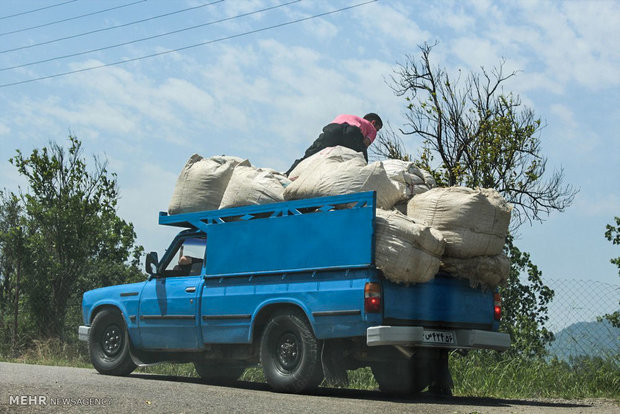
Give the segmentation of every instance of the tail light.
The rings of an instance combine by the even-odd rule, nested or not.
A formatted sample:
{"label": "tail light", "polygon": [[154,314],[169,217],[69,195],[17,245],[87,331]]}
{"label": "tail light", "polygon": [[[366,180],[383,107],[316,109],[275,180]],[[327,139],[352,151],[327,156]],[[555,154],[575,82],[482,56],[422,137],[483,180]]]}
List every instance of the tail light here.
{"label": "tail light", "polygon": [[502,307],[502,302],[499,293],[495,293],[494,296],[494,319],[498,321],[501,319]]}
{"label": "tail light", "polygon": [[381,311],[382,302],[381,285],[378,283],[369,282],[365,284],[364,295],[364,308],[366,313],[377,313]]}

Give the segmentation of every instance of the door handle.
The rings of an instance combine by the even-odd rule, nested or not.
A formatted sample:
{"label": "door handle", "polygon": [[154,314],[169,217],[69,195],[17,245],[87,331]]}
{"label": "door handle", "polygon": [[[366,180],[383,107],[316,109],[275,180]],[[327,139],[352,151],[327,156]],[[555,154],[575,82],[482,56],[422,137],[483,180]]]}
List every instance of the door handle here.
{"label": "door handle", "polygon": [[196,290],[196,288],[194,287],[188,287],[184,290],[188,293],[194,293]]}

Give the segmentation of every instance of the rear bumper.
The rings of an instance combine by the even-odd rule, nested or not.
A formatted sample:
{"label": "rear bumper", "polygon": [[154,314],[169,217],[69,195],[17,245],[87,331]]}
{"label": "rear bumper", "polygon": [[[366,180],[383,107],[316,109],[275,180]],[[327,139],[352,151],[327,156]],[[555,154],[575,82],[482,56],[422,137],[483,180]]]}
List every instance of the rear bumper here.
{"label": "rear bumper", "polygon": [[510,336],[505,333],[479,330],[461,329],[442,330],[413,326],[375,326],[367,329],[367,346],[393,345],[458,349],[490,349],[499,351],[503,351],[509,348],[510,344]]}
{"label": "rear bumper", "polygon": [[90,328],[89,326],[79,326],[78,331],[78,339],[81,341],[88,341]]}

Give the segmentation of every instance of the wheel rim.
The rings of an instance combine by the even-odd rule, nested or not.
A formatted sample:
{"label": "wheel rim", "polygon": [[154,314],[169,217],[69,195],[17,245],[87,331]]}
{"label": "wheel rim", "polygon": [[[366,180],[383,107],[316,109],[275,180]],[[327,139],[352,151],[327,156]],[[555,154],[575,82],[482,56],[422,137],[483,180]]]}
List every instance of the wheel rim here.
{"label": "wheel rim", "polygon": [[293,333],[286,333],[280,337],[275,349],[275,351],[278,363],[283,370],[289,372],[295,369],[299,363],[301,352],[300,340]]}
{"label": "wheel rim", "polygon": [[109,357],[113,357],[118,354],[121,349],[122,345],[122,329],[117,325],[109,325],[105,330],[103,334],[101,342],[102,348],[105,354]]}

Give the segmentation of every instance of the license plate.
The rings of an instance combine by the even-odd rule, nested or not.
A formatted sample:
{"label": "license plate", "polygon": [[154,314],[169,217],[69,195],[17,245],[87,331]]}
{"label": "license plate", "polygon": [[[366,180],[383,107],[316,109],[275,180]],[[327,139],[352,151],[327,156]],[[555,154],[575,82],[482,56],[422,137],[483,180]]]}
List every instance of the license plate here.
{"label": "license plate", "polygon": [[455,333],[451,331],[424,330],[423,338],[423,342],[427,343],[440,344],[456,344]]}

